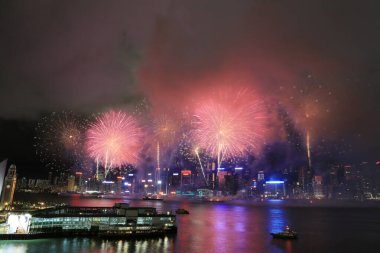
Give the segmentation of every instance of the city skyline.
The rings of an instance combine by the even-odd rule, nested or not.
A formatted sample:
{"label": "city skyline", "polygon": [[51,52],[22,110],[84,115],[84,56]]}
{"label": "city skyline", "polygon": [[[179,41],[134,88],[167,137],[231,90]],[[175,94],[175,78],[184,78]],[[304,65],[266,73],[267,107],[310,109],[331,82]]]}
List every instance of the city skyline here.
{"label": "city skyline", "polygon": [[[378,51],[376,47],[380,39],[376,32],[378,18],[370,1],[357,9],[354,1],[332,3],[326,10],[317,0],[312,5],[296,1],[287,4],[268,2],[251,3],[244,1],[237,5],[221,1],[212,14],[204,10],[213,6],[212,2],[201,4],[164,2],[147,6],[128,2],[121,5],[126,9],[146,13],[145,17],[122,12],[119,4],[107,5],[105,18],[105,22],[95,21],[104,9],[100,1],[87,10],[86,18],[74,11],[82,4],[50,3],[39,3],[31,5],[5,4],[1,16],[4,21],[0,29],[6,39],[1,41],[0,80],[2,86],[0,115],[1,143],[0,156],[9,159],[18,165],[19,171],[30,175],[46,165],[36,157],[35,141],[37,124],[54,112],[71,111],[75,114],[88,116],[112,109],[145,113],[146,107],[151,115],[193,115],[202,100],[218,97],[218,90],[224,87],[247,87],[253,91],[265,108],[266,128],[272,135],[265,135],[263,150],[255,153],[256,161],[273,170],[288,167],[304,158],[303,150],[307,132],[311,132],[311,153],[316,165],[335,162],[359,164],[364,161],[374,165],[378,161],[379,93]],[[43,15],[53,9],[64,14],[71,13],[69,19]],[[147,155],[155,160],[153,144]],[[364,19],[355,18],[355,12],[366,14]],[[189,13],[186,22],[181,22],[184,13]],[[314,16],[322,14],[324,18],[317,22]],[[228,98],[220,104],[231,104]],[[292,14],[286,11],[291,7]],[[273,161],[265,162],[266,157]]]}
{"label": "city skyline", "polygon": [[89,0],[71,1],[49,0],[0,0],[0,252],[54,252],[61,253],[138,252],[295,253],[378,252],[380,228],[380,0],[134,0]]}

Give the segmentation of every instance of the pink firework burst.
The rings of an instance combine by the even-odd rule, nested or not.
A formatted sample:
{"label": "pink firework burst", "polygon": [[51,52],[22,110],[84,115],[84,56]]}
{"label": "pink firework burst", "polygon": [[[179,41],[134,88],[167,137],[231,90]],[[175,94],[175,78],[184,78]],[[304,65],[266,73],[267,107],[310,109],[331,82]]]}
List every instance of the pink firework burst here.
{"label": "pink firework burst", "polygon": [[154,115],[153,126],[153,131],[155,140],[156,140],[162,144],[168,146],[176,142],[177,134],[178,136],[179,127],[179,123],[173,118],[165,114],[161,114],[159,115]]}
{"label": "pink firework burst", "polygon": [[252,91],[245,89],[236,90],[229,88],[221,90],[216,96],[204,101],[195,111],[194,132],[194,139],[198,145],[212,156],[217,157],[218,162],[218,166],[220,166],[224,158],[242,156],[250,149],[254,149],[258,147],[264,127],[264,123],[265,117],[263,113],[262,103],[257,99]]}
{"label": "pink firework burst", "polygon": [[89,155],[91,157],[101,164],[106,168],[106,175],[110,168],[117,167],[126,164],[132,164],[137,162],[142,133],[135,118],[121,111],[109,111],[98,117],[96,122],[87,130],[86,137],[86,148]]}

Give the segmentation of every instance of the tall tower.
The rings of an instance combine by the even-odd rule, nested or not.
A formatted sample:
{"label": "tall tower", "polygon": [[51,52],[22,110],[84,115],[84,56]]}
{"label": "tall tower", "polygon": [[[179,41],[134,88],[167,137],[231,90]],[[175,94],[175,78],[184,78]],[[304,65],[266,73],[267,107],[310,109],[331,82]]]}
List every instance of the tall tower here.
{"label": "tall tower", "polygon": [[157,189],[157,193],[161,191],[161,186],[160,181],[161,183],[160,166],[160,145],[158,141],[157,144],[157,166],[155,175],[156,179],[155,177],[155,182]]}
{"label": "tall tower", "polygon": [[0,209],[4,210],[5,209],[12,204],[16,183],[17,178],[16,173],[16,167],[13,163],[13,165],[11,165],[8,171],[6,178],[5,178],[3,187],[2,192],[0,205]]}
{"label": "tall tower", "polygon": [[312,166],[311,156],[310,143],[310,133],[307,129],[306,136],[306,144],[307,152],[308,166],[306,171],[305,186],[306,187],[305,189],[307,194],[312,196],[314,195],[313,190],[313,178],[314,174]]}
{"label": "tall tower", "polygon": [[[0,164],[0,200],[1,198],[3,188],[3,184],[5,180],[6,167],[7,163],[7,159],[3,160]],[[1,209],[1,205],[0,207]]]}

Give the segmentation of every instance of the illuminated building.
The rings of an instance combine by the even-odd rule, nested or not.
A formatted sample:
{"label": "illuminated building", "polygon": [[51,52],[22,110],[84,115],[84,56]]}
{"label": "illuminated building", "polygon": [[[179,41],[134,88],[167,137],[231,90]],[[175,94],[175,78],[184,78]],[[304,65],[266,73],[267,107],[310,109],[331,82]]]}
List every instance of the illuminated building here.
{"label": "illuminated building", "polygon": [[49,181],[46,179],[36,179],[35,188],[39,190],[45,190],[49,188],[50,186]]}
{"label": "illuminated building", "polygon": [[238,188],[241,189],[243,185],[247,184],[250,180],[250,175],[247,175],[247,179],[245,179],[243,175],[247,173],[245,172],[249,170],[245,170],[241,167],[235,167],[234,170],[234,174],[236,175],[236,179],[238,184]]}
{"label": "illuminated building", "polygon": [[0,163],[0,198],[1,198],[3,190],[3,182],[4,184],[6,170],[7,160],[5,160]]}
{"label": "illuminated building", "polygon": [[260,183],[261,182],[265,180],[264,171],[260,171],[259,170],[257,179]]}
{"label": "illuminated building", "polygon": [[102,184],[102,188],[103,192],[107,193],[105,192],[114,193],[115,191],[115,182],[113,181],[103,181]]}
{"label": "illuminated building", "polygon": [[32,189],[35,188],[36,183],[36,179],[29,179],[28,182],[28,188]]}
{"label": "illuminated building", "polygon": [[67,191],[70,192],[75,192],[76,189],[75,184],[75,178],[72,174],[71,177],[70,175],[67,181],[68,182],[67,185]]}
{"label": "illuminated building", "polygon": [[78,191],[79,192],[83,190],[84,183],[83,176],[82,178],[83,174],[82,172],[76,172],[75,175],[75,191]]}
{"label": "illuminated building", "polygon": [[201,198],[205,198],[212,197],[213,195],[213,191],[209,189],[197,189],[197,196]]}
{"label": "illuminated building", "polygon": [[160,192],[161,190],[161,183],[159,184],[158,182],[160,181],[161,182],[160,165],[160,146],[158,141],[157,143],[157,166],[155,174],[155,183],[157,187],[157,192]]}
{"label": "illuminated building", "polygon": [[6,209],[8,205],[9,206],[12,205],[14,193],[15,190],[17,177],[16,172],[16,167],[15,165],[11,165],[5,178],[4,182],[1,196],[0,209]]}
{"label": "illuminated building", "polygon": [[192,183],[192,177],[191,179],[192,174],[191,170],[182,170],[181,173],[181,186],[186,185],[188,185]]}
{"label": "illuminated building", "polygon": [[117,176],[116,185],[116,191],[117,193],[121,193],[122,191],[122,183],[123,177],[119,176]]}
{"label": "illuminated building", "polygon": [[322,185],[322,176],[314,176],[313,182],[314,196],[316,198],[322,198],[324,197]]}
{"label": "illuminated building", "polygon": [[263,195],[265,190],[265,178],[264,171],[258,171],[256,186],[255,193],[259,195]]}
{"label": "illuminated building", "polygon": [[218,168],[217,179],[218,185],[218,189],[222,189],[225,188],[226,178],[226,177],[228,174],[228,173],[225,168]]}
{"label": "illuminated building", "polygon": [[174,173],[168,173],[168,179],[167,177],[168,183],[168,191],[171,192],[175,192],[176,190],[180,185],[180,173],[176,172],[172,172]]}
{"label": "illuminated building", "polygon": [[266,181],[265,184],[265,197],[270,198],[281,198],[285,196],[286,195],[285,182],[283,181],[276,180],[272,180],[270,181]]}
{"label": "illuminated building", "polygon": [[20,181],[19,179],[16,186],[16,189],[26,189],[28,185],[28,181],[26,177],[22,177]]}
{"label": "illuminated building", "polygon": [[212,189],[214,189],[216,188],[217,180],[217,174],[216,165],[215,162],[211,163],[211,167],[209,162],[207,165],[208,181],[208,185],[211,186]]}
{"label": "illuminated building", "polygon": [[[6,222],[0,224],[0,236],[10,235],[15,234],[14,239],[23,238],[33,238],[33,236],[45,238],[47,236],[93,236],[95,235],[103,237],[128,237],[152,235],[161,235],[176,232],[175,219],[175,215],[169,214],[161,214],[157,213],[156,209],[151,207],[129,207],[129,205],[124,203],[120,203],[110,207],[79,207],[63,206],[52,208],[38,210],[28,213],[13,212],[8,213]],[[26,235],[30,237],[22,237]]]}

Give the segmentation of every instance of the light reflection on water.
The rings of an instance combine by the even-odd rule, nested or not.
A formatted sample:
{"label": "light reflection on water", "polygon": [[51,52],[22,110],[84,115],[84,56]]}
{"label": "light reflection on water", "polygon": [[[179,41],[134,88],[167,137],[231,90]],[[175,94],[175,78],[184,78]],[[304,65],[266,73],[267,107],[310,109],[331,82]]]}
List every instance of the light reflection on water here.
{"label": "light reflection on water", "polygon": [[[46,252],[69,253],[73,252],[84,253],[98,253],[102,252],[113,253],[125,252],[148,253],[164,252],[175,253],[215,253],[265,253],[324,252],[328,253],[337,252],[359,252],[363,245],[369,245],[380,249],[380,240],[376,239],[380,231],[380,221],[377,209],[352,209],[287,208],[276,202],[268,206],[232,205],[225,203],[202,203],[147,201],[137,201],[123,200],[133,206],[143,206],[156,207],[160,212],[173,211],[178,208],[184,208],[190,211],[190,215],[177,215],[178,234],[172,237],[141,240],[104,240],[100,238],[75,238],[51,239],[24,241],[0,241],[0,253],[41,253]],[[268,233],[280,231],[288,224],[300,233],[300,239],[296,241],[273,240]],[[111,206],[121,200],[88,199],[73,198],[68,201],[71,205],[93,206]],[[347,227],[353,227],[361,233],[355,235],[355,240],[352,239],[352,234]]]}
{"label": "light reflection on water", "polygon": [[58,252],[62,253],[81,252],[90,252],[94,253],[96,252],[119,253],[138,253],[153,252],[151,253],[160,252],[173,252],[173,248],[170,240],[167,236],[163,238],[159,238],[146,240],[106,240],[85,238],[57,239],[44,240],[24,241],[4,241],[0,242],[0,253],[24,253],[26,252],[31,253]]}
{"label": "light reflection on water", "polygon": [[22,245],[12,243],[12,244],[7,245],[4,247],[3,248],[1,244],[0,247],[0,252],[5,253],[22,253],[27,252],[27,245],[25,244],[20,244]]}
{"label": "light reflection on water", "polygon": [[279,232],[283,230],[286,225],[288,225],[285,218],[284,210],[281,208],[276,208],[272,207],[268,209],[269,213],[269,221],[268,225],[269,227],[269,231],[274,232]]}

